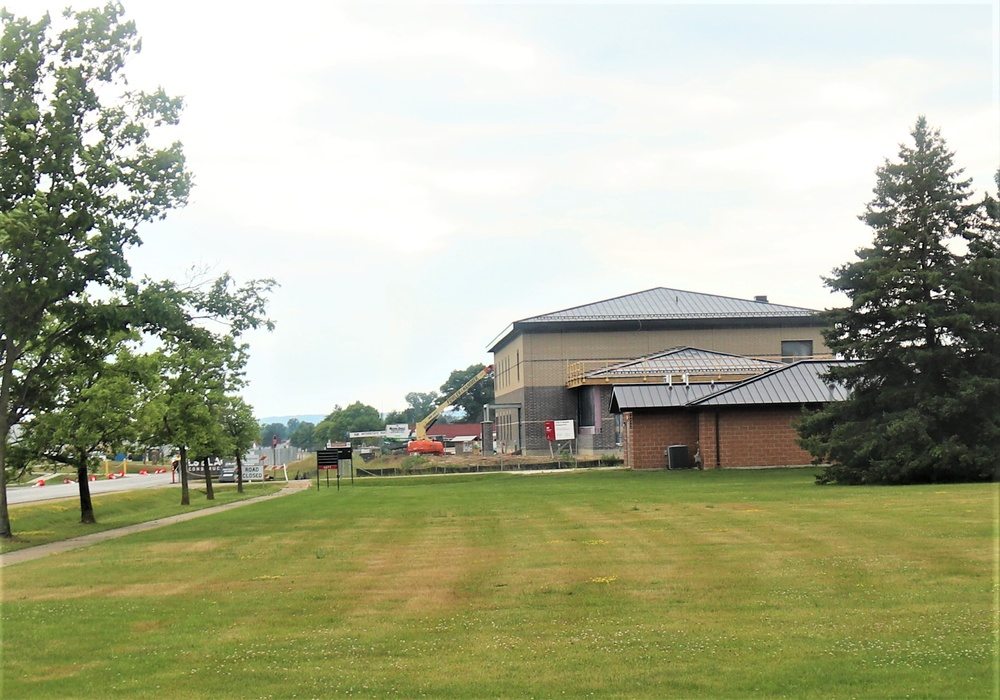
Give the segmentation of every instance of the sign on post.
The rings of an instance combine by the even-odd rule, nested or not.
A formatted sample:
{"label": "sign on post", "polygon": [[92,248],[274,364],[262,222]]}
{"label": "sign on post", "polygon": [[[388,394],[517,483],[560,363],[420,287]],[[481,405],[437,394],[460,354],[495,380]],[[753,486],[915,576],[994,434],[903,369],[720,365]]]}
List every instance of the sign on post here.
{"label": "sign on post", "polygon": [[260,461],[255,462],[249,461],[244,461],[242,467],[242,472],[244,480],[248,481],[252,481],[256,480],[260,481],[264,481],[264,474],[263,463]]}
{"label": "sign on post", "polygon": [[327,471],[327,482],[329,486],[329,470],[336,470],[337,474],[337,483],[339,491],[339,481],[342,469],[350,469],[353,483],[353,455],[351,446],[342,446],[323,449],[317,451],[317,488],[320,489],[320,480],[319,471]]}
{"label": "sign on post", "polygon": [[554,422],[554,432],[555,440],[559,441],[564,440],[575,440],[574,420],[558,420]]}
{"label": "sign on post", "polygon": [[[552,420],[544,422],[543,426],[546,439],[549,443],[550,455],[554,455],[553,443],[560,441],[571,441],[575,440],[575,429],[573,420]],[[560,452],[564,447],[560,447]]]}

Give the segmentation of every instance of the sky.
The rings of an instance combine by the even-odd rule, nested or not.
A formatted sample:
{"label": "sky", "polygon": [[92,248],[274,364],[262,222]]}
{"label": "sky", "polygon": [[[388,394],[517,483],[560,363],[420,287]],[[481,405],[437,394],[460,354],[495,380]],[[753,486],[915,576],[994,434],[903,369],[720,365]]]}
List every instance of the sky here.
{"label": "sky", "polygon": [[[268,310],[276,329],[251,332],[245,397],[260,417],[326,413],[358,401],[384,412],[406,408],[406,393],[438,391],[453,370],[493,361],[487,347],[513,321],[659,286],[824,310],[844,303],[822,281],[872,239],[859,217],[871,197],[877,167],[895,156],[920,114],[941,132],[980,198],[1000,164],[1000,3],[603,3],[355,3],[285,0],[279,3],[172,0],[122,0],[144,43],[125,69],[132,88],[163,89],[186,100],[181,123],[159,137],[183,142],[195,185],[188,206],[140,229],[144,244],[129,254],[135,275],[183,280],[193,273],[277,280]],[[34,16],[102,4],[88,0],[0,0],[14,14]]]}

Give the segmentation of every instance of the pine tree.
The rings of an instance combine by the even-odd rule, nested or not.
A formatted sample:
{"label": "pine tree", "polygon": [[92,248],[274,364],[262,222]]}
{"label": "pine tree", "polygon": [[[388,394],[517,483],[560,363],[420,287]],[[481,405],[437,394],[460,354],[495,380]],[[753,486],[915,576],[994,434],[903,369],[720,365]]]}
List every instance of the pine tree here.
{"label": "pine tree", "polygon": [[982,424],[996,425],[1000,403],[988,403],[996,391],[996,237],[991,238],[986,206],[971,203],[970,180],[964,179],[938,130],[929,128],[924,117],[918,119],[912,133],[913,145],[900,145],[897,162],[887,162],[878,169],[874,195],[861,218],[874,230],[873,246],[857,251],[857,260],[837,268],[825,284],[849,297],[850,307],[829,310],[826,340],[832,351],[856,363],[831,371],[831,378],[845,383],[852,392],[851,398],[805,418],[800,427],[801,442],[817,459],[829,462],[820,482],[896,484],[987,480],[997,474],[997,430],[980,431]]}

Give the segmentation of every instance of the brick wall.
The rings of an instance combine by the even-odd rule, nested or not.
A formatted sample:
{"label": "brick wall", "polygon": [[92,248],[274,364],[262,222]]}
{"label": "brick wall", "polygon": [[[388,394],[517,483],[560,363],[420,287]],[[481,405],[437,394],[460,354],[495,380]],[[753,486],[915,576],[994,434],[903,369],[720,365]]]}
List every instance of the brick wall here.
{"label": "brick wall", "polygon": [[[812,459],[811,455],[796,444],[797,433],[793,425],[801,416],[801,407],[759,407],[719,411],[719,426],[722,467],[743,466],[785,466],[809,464]],[[714,453],[714,424],[711,439]],[[715,466],[714,462],[706,462],[706,466]],[[703,437],[702,444],[707,443]]]}
{"label": "brick wall", "polygon": [[[700,448],[704,468],[764,466],[787,466],[809,464],[812,456],[796,444],[797,434],[793,426],[801,416],[801,409],[797,407],[761,407],[699,411],[667,410],[655,412],[640,411],[632,413],[632,427],[627,450],[634,468],[666,468],[666,459],[663,454],[669,445],[686,444],[692,459],[695,452]],[[716,456],[717,443],[721,454]],[[718,425],[718,443],[715,437]]]}
{"label": "brick wall", "polygon": [[[578,403],[577,390],[568,390],[563,386],[534,386],[523,389],[524,450],[526,454],[549,454],[549,444],[544,435],[544,422],[548,420],[569,420],[578,421]],[[600,409],[601,430],[598,434],[578,436],[576,448],[584,453],[604,453],[617,451],[616,441],[615,418],[610,412],[610,399],[613,386],[600,386],[600,397],[598,401]],[[576,431],[580,433],[580,425],[576,424]]]}
{"label": "brick wall", "polygon": [[638,469],[651,468],[666,468],[667,458],[664,453],[670,445],[684,444],[688,446],[689,455],[693,459],[695,444],[698,438],[697,417],[696,413],[676,410],[667,412],[633,412],[631,434],[625,438],[631,441],[626,451],[631,461],[630,467]]}

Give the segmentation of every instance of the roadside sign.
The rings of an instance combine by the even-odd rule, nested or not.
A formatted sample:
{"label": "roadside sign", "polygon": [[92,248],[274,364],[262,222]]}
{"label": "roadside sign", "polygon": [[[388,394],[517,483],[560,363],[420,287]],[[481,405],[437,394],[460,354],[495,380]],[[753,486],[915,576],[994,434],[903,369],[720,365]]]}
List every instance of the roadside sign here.
{"label": "roadside sign", "polygon": [[408,424],[388,424],[385,429],[386,437],[395,438],[408,438],[410,435],[410,429]]}
{"label": "roadside sign", "polygon": [[575,440],[574,420],[558,420],[553,422],[554,424],[554,432],[555,440]]}
{"label": "roadside sign", "polygon": [[380,437],[384,437],[387,435],[387,431],[359,431],[357,432],[349,432],[348,437],[352,439],[357,438]]}
{"label": "roadside sign", "polygon": [[242,468],[242,472],[244,480],[251,481],[257,480],[264,481],[264,470],[262,462],[258,461],[259,462],[243,462]]}

